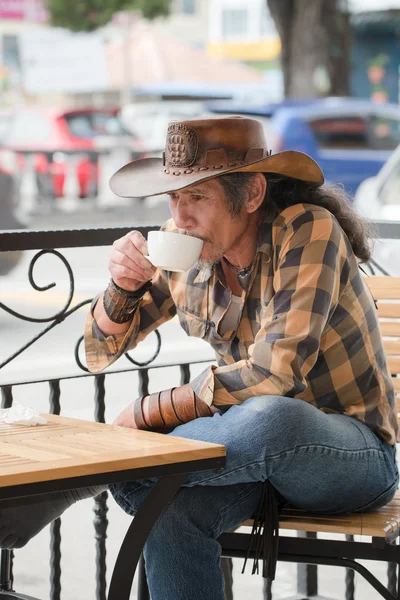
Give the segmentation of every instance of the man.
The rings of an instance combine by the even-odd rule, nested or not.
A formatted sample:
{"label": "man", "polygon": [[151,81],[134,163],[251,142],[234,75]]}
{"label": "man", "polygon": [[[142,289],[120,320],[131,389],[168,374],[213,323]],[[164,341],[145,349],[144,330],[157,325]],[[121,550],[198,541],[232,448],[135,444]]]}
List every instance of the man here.
{"label": "man", "polygon": [[[352,211],[342,192],[321,188],[324,178],[317,164],[304,154],[289,151],[270,155],[259,121],[236,117],[175,123],[169,124],[164,159],[145,159],[128,164],[113,176],[110,187],[120,196],[142,196],[169,193],[171,217],[164,228],[204,239],[200,262],[185,274],[155,270],[148,260],[146,240],[135,231],[114,243],[108,266],[112,279],[104,295],[97,299],[85,333],[88,366],[91,371],[100,371],[137,344],[162,323],[177,315],[186,333],[207,340],[216,351],[218,365],[207,368],[189,384],[133,400],[115,421],[125,427],[169,431],[173,435],[224,444],[227,449],[227,465],[222,471],[193,474],[154,527],[145,549],[146,568],[152,600],[202,599],[223,600],[223,583],[219,566],[220,550],[216,537],[255,514],[266,479],[291,504],[314,511],[332,513],[370,509],[387,503],[394,496],[398,480],[394,448],[397,432],[393,387],[386,365],[374,304],[361,276],[356,259],[369,259],[368,231]],[[115,499],[127,513],[135,514],[152,482],[132,482],[110,487]]]}
{"label": "man", "polygon": [[[176,315],[187,334],[205,339],[215,349],[218,366],[209,367],[187,385],[133,400],[115,421],[120,426],[163,431],[169,434],[226,445],[227,466],[219,471],[192,474],[153,528],[145,548],[146,569],[152,600],[220,600],[224,599],[218,536],[255,514],[267,480],[287,503],[317,512],[337,513],[377,508],[392,500],[399,480],[394,456],[397,431],[393,388],[383,349],[374,304],[357,265],[369,258],[369,232],[351,209],[342,191],[323,187],[323,175],[317,164],[305,154],[291,151],[270,154],[259,121],[234,117],[170,123],[163,159],[143,159],[129,164],[112,176],[111,187],[119,196],[136,197],[169,193],[172,218],[163,228],[192,235],[205,240],[199,262],[186,274],[156,270],[147,259],[147,242],[136,230],[114,243],[108,267],[112,278],[106,291],[95,299],[85,329],[87,364],[93,373],[104,369],[164,322]],[[134,516],[153,482],[142,481],[110,486],[117,503],[128,513]]]}

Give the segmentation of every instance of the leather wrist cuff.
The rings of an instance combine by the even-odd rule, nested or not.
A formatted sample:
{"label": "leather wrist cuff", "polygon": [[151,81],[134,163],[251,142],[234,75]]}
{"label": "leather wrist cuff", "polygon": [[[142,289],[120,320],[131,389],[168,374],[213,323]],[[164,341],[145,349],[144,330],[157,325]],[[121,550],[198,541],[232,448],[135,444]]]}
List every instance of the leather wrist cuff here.
{"label": "leather wrist cuff", "polygon": [[[154,394],[138,398],[135,402],[134,409],[134,418],[138,429],[149,429],[163,432],[173,429],[179,425],[195,419],[199,417],[212,416],[212,412],[209,406],[199,399],[188,384],[180,387],[167,390]],[[147,411],[149,423],[146,423],[143,409],[145,402]]]}
{"label": "leather wrist cuff", "polygon": [[122,324],[130,321],[135,310],[141,298],[144,294],[152,285],[151,281],[148,282],[138,290],[134,292],[130,292],[122,289],[111,279],[107,288],[103,295],[103,304],[104,310],[108,318],[115,323]]}
{"label": "leather wrist cuff", "polygon": [[144,417],[143,405],[143,401],[148,397],[146,396],[141,396],[135,401],[134,406],[134,417],[135,423],[138,429],[145,430],[151,429],[149,425],[146,421]]}

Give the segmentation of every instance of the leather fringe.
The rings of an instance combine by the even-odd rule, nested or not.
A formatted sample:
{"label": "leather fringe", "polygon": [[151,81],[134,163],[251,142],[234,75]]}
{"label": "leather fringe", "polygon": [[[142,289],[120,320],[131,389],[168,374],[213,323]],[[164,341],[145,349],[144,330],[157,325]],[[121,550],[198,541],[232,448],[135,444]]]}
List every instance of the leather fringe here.
{"label": "leather fringe", "polygon": [[279,534],[279,507],[276,492],[271,483],[268,480],[264,485],[263,493],[254,520],[249,546],[243,566],[242,573],[244,573],[247,561],[250,555],[254,553],[254,559],[253,563],[252,574],[259,574],[259,560],[262,559],[262,576],[271,581],[275,580],[276,566],[278,554]]}

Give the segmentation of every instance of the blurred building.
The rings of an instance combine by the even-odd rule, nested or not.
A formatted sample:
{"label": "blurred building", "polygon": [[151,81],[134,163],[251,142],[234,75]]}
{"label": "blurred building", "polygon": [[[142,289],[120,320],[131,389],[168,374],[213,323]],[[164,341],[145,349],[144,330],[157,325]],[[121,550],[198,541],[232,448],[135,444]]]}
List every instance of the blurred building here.
{"label": "blurred building", "polygon": [[400,0],[343,0],[347,2],[349,10],[353,13],[371,11],[379,10],[398,9],[400,8]]}
{"label": "blurred building", "polygon": [[209,0],[172,0],[170,17],[155,19],[152,23],[152,28],[154,33],[167,34],[178,39],[195,45],[201,48],[205,48],[208,42],[209,4]]}
{"label": "blurred building", "polygon": [[43,0],[0,0],[0,103],[18,101],[23,95],[22,67],[19,41],[20,37],[24,32],[42,27],[47,21],[47,14],[45,10]]}
{"label": "blurred building", "polygon": [[[117,39],[107,44],[106,53],[111,89],[118,90],[127,85],[131,90],[131,94],[164,97],[179,99],[189,97],[193,99],[210,98],[229,98],[235,96],[240,89],[253,91],[265,87],[265,80],[260,72],[240,62],[209,56],[205,49],[200,48],[177,37],[157,31],[152,25],[142,21],[132,29],[126,45]],[[129,60],[124,66],[124,58]]]}
{"label": "blurred building", "polygon": [[272,19],[267,8],[267,0],[209,0],[209,37],[208,52],[213,56],[239,60],[263,70],[277,66],[280,52],[280,41]]}
{"label": "blurred building", "polygon": [[352,29],[353,35],[352,48],[351,92],[353,96],[370,99],[376,102],[389,102],[398,103],[400,99],[400,8],[395,9],[379,10],[364,12],[357,12],[352,15]]}
{"label": "blurred building", "polygon": [[268,10],[266,0],[208,0],[209,38],[207,49],[210,56],[242,62],[262,72],[265,80],[264,90],[259,94],[254,95],[254,102],[273,101],[280,101],[283,96],[283,80],[279,61],[281,44],[272,18]]}

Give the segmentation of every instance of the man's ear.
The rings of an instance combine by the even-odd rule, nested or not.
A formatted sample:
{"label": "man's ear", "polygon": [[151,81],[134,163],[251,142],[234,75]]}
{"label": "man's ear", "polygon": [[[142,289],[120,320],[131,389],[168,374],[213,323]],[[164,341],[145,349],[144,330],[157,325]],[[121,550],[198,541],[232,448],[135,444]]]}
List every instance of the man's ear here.
{"label": "man's ear", "polygon": [[261,173],[256,173],[252,179],[251,178],[249,193],[249,197],[246,203],[247,212],[251,213],[256,212],[261,205],[264,200],[266,192],[267,186],[267,182],[265,176]]}

